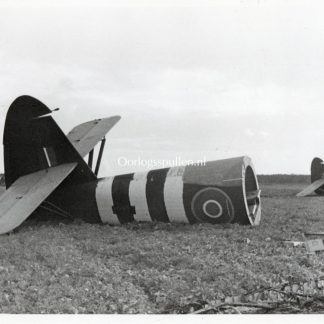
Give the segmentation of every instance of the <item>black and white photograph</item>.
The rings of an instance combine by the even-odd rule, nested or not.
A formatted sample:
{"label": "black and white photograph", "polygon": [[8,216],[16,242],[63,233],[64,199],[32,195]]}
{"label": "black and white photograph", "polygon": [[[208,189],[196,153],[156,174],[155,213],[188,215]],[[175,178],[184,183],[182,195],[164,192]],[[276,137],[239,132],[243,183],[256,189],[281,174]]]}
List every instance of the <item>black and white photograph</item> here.
{"label": "black and white photograph", "polygon": [[0,160],[0,320],[12,315],[50,315],[52,320],[61,315],[104,315],[105,322],[113,315],[127,315],[129,322],[142,319],[131,315],[149,315],[150,320],[189,321],[242,320],[283,318],[324,321],[324,5],[321,1],[237,0],[0,0],[0,135],[3,139]]}

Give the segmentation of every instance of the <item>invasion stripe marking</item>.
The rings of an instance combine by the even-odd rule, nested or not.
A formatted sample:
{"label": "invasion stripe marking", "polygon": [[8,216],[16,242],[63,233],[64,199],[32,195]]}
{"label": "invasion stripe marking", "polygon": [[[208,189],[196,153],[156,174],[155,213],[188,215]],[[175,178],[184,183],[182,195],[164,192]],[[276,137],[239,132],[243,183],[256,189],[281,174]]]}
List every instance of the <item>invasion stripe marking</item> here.
{"label": "invasion stripe marking", "polygon": [[145,172],[141,173],[135,173],[134,176],[134,180],[130,182],[129,190],[129,194],[130,204],[136,207],[136,213],[134,216],[135,220],[138,221],[149,221],[153,220],[151,219],[146,198],[146,188],[147,178],[148,172]]}
{"label": "invasion stripe marking", "polygon": [[113,202],[111,190],[114,177],[110,178],[107,178],[101,181],[99,181],[96,190],[96,200],[100,217],[102,222],[105,224],[106,223],[113,225],[120,225],[120,223],[117,216],[113,214],[112,206],[113,208]]}
{"label": "invasion stripe marking", "polygon": [[124,175],[115,176],[112,185],[112,196],[114,204],[113,209],[114,214],[116,214],[121,224],[130,222],[134,221],[135,207],[130,205],[129,193],[129,189],[130,183],[133,179],[134,174],[128,174]]}
{"label": "invasion stripe marking", "polygon": [[164,188],[164,196],[165,204],[167,212],[170,222],[183,223],[190,223],[186,215],[183,202],[183,189],[184,187],[183,182],[182,175],[178,176],[172,176],[176,172],[173,170],[171,168],[167,176]]}
{"label": "invasion stripe marking", "polygon": [[164,169],[154,170],[149,172],[147,178],[146,191],[146,195],[149,212],[152,220],[155,221],[165,222],[169,222],[169,220],[164,201],[164,185],[169,168]]}

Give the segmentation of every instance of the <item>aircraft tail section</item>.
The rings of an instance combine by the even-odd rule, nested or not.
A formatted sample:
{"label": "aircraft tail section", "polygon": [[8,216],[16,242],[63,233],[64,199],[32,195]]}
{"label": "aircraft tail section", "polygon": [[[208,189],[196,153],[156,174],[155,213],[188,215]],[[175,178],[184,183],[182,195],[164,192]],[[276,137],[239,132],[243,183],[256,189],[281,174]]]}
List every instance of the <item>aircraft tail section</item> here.
{"label": "aircraft tail section", "polygon": [[80,155],[50,115],[51,110],[41,102],[34,98],[29,96],[19,96],[11,105],[8,111],[5,125],[3,142],[4,146],[5,179],[7,189],[18,179],[23,176],[63,164],[76,162],[78,166],[75,171],[83,178],[89,180],[96,179],[96,177]]}
{"label": "aircraft tail section", "polygon": [[[311,167],[311,182],[313,183],[319,180],[324,179],[324,164],[323,160],[317,157],[315,157],[312,162]],[[320,195],[324,195],[324,185],[320,186],[314,192]]]}
{"label": "aircraft tail section", "polygon": [[315,192],[316,194],[320,195],[324,195],[324,164],[323,160],[317,157],[316,157],[312,160],[311,167],[311,184],[306,188],[296,195],[298,197],[304,197],[309,195]]}

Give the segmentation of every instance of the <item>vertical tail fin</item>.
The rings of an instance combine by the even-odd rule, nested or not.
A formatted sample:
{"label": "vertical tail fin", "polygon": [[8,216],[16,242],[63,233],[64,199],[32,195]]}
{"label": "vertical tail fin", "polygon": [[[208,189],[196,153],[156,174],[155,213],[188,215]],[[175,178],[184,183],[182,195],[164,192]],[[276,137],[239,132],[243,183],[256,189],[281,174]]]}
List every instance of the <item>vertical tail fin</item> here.
{"label": "vertical tail fin", "polygon": [[4,158],[6,187],[8,188],[19,178],[25,175],[66,163],[78,162],[78,168],[73,172],[78,172],[85,178],[89,180],[96,179],[96,177],[91,170],[53,119],[48,114],[52,111],[40,101],[30,96],[19,96],[11,105],[7,113],[3,139],[4,149]]}
{"label": "vertical tail fin", "polygon": [[[317,157],[316,157],[312,160],[311,169],[311,182],[313,183],[321,179],[324,179],[324,164],[323,160]],[[316,193],[320,195],[324,195],[324,186],[322,186],[315,190],[315,194]]]}

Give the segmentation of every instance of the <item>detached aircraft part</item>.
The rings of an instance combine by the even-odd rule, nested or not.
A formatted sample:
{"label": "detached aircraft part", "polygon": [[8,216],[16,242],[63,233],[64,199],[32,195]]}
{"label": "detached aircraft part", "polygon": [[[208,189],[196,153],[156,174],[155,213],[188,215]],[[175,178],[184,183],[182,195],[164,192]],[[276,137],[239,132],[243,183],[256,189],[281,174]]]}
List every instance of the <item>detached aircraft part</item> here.
{"label": "detached aircraft part", "polygon": [[160,169],[147,172],[122,175],[99,180],[96,190],[96,196],[99,212],[102,222],[115,225],[129,222],[134,220],[139,221],[156,221],[194,224],[198,222],[219,223],[229,223],[233,222],[241,224],[259,225],[261,214],[260,191],[252,163],[249,157],[240,157],[230,159],[208,162],[204,165],[197,165]]}
{"label": "detached aircraft part", "polygon": [[71,163],[69,164],[64,164],[57,167],[53,167],[47,170],[43,170],[27,175],[21,177],[7,190],[0,196],[0,206],[1,210],[0,225],[0,234],[3,234],[17,227],[39,206],[39,202],[45,200],[69,173],[71,173],[76,166],[76,163]]}
{"label": "detached aircraft part", "polygon": [[317,157],[315,157],[312,162],[311,165],[311,184],[299,193],[298,192],[297,197],[304,197],[313,194],[314,192],[319,195],[324,195],[324,164],[323,160]]}
{"label": "detached aircraft part", "polygon": [[[198,222],[219,223],[233,223],[258,225],[261,217],[260,191],[256,175],[250,158],[244,157],[208,162],[204,165],[195,165],[162,169],[98,179],[97,176],[105,143],[105,136],[119,120],[119,116],[94,120],[77,126],[66,136],[50,115],[52,111],[37,99],[29,96],[20,96],[12,103],[7,114],[4,133],[4,154],[6,191],[0,198],[0,234],[7,233],[17,227],[34,212],[46,211],[82,219],[92,223],[107,223],[113,225],[122,224],[133,221],[156,221],[194,224]],[[101,142],[96,166],[93,172],[94,147]],[[88,154],[88,163],[83,159]]]}

